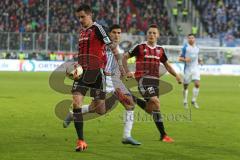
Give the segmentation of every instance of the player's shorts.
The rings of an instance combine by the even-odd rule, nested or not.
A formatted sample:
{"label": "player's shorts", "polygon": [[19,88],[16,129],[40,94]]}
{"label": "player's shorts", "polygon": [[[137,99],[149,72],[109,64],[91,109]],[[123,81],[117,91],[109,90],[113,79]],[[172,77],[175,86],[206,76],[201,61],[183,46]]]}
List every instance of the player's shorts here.
{"label": "player's shorts", "polygon": [[150,76],[148,77],[143,77],[138,80],[138,89],[140,93],[147,102],[151,97],[157,96],[158,98],[159,96],[159,79],[155,77],[150,77]]}
{"label": "player's shorts", "polygon": [[106,93],[114,92],[116,88],[119,88],[123,94],[127,95],[131,95],[131,94],[124,84],[118,76],[106,76]]}
{"label": "player's shorts", "polygon": [[105,94],[106,96],[105,89],[106,87],[105,76],[102,69],[99,69],[95,70],[84,70],[82,75],[80,79],[76,81],[73,82],[72,91],[72,93],[76,92],[80,92],[84,97],[89,89],[90,91],[90,96],[94,98],[96,100],[101,99],[101,100],[105,99]]}
{"label": "player's shorts", "polygon": [[186,70],[184,73],[184,84],[188,84],[192,81],[200,81],[200,71],[198,70],[192,71],[188,70],[190,71]]}

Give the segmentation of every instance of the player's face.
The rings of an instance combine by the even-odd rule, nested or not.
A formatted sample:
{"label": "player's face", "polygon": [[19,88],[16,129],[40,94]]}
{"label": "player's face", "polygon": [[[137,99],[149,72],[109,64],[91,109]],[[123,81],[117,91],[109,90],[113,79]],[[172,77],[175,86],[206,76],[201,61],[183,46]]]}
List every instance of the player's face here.
{"label": "player's face", "polygon": [[159,38],[159,32],[157,28],[149,28],[149,30],[147,32],[147,41],[151,43],[156,43],[158,38]]}
{"label": "player's face", "polygon": [[110,32],[109,36],[110,34],[110,39],[114,42],[119,44],[121,39],[121,29],[114,29]]}
{"label": "player's face", "polygon": [[78,18],[81,24],[84,28],[87,28],[91,25],[92,21],[92,14],[90,13],[88,14],[84,11],[79,11],[81,12],[77,12],[76,15]]}
{"label": "player's face", "polygon": [[191,46],[192,45],[195,43],[195,37],[193,36],[188,36],[188,42]]}

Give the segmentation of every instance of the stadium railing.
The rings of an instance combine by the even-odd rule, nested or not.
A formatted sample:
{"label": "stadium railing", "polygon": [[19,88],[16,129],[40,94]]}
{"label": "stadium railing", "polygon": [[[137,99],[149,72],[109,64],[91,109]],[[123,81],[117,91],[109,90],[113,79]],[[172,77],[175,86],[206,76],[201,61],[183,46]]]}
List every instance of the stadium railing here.
{"label": "stadium railing", "polygon": [[[65,33],[67,34],[61,33],[49,33],[48,36],[48,45],[46,42],[46,33],[24,33],[4,32],[0,32],[0,51],[8,51],[6,52],[14,51],[19,52],[17,51],[34,52],[38,51],[43,52],[48,52],[52,51],[57,52],[77,52],[78,35],[77,34]],[[137,36],[125,34],[123,34],[123,38],[122,39],[124,44],[120,44],[124,46],[125,48],[127,43],[129,45],[127,49],[136,43],[138,43],[144,40],[144,36]],[[161,44],[170,45],[177,45],[178,43],[178,37],[170,37],[162,36],[159,40]]]}
{"label": "stadium railing", "polygon": [[[217,64],[240,64],[240,47],[215,47],[199,46],[200,50],[199,54],[199,58],[203,61],[204,64],[212,65]],[[178,58],[181,53],[182,49],[182,45],[163,45],[164,48],[167,54],[170,61],[173,62],[178,62]]]}
{"label": "stadium railing", "polygon": [[[78,34],[72,34],[48,33],[48,44],[46,44],[46,33],[22,33],[4,32],[0,32],[0,53],[0,57],[5,57],[1,55],[4,52],[16,52],[17,54],[21,51],[23,51],[30,54],[34,52],[47,54],[52,51],[56,53],[67,54],[71,53],[72,54],[77,53]],[[218,47],[218,43],[215,44],[211,43],[211,46],[215,45],[215,47],[207,47],[205,43],[201,43],[200,50],[200,55],[204,62],[208,64],[223,64],[227,63],[236,64],[240,64],[240,51],[239,47]],[[170,60],[174,62],[177,61],[177,58],[181,51],[182,44],[186,41],[181,37],[168,37],[162,36],[159,40],[159,44],[164,45]],[[132,46],[145,40],[144,36],[139,36],[131,35],[124,33],[122,36],[122,41],[120,45],[125,51],[129,50]],[[209,45],[211,41],[206,41]],[[217,40],[211,40],[214,42]],[[230,53],[233,56],[229,56]],[[205,40],[201,41],[205,42]]]}

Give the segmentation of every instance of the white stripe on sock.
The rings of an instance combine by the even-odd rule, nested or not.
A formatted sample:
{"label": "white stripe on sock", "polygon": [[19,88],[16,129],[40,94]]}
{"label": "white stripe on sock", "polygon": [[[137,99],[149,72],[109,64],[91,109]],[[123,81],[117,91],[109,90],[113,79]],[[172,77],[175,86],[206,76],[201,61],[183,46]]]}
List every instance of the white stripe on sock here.
{"label": "white stripe on sock", "polygon": [[82,113],[86,113],[89,112],[89,104],[85,105],[83,105],[82,108]]}

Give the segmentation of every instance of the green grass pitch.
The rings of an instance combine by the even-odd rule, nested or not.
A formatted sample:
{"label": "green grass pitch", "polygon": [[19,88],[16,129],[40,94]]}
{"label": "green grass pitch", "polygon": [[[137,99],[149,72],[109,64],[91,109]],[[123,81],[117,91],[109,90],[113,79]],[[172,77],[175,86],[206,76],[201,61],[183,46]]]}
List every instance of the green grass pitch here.
{"label": "green grass pitch", "polygon": [[[159,134],[153,123],[149,121],[139,122],[135,122],[132,133],[133,137],[142,142],[142,145],[137,147],[121,144],[121,140],[123,127],[121,116],[124,108],[120,105],[108,115],[89,121],[85,123],[85,138],[89,147],[84,153],[77,153],[74,151],[76,139],[73,123],[68,129],[62,128],[62,121],[55,116],[54,109],[56,104],[63,99],[71,99],[71,95],[64,95],[56,92],[51,89],[48,84],[48,80],[50,73],[36,73],[0,72],[0,159],[4,160],[89,160],[97,159],[98,160],[157,160],[161,159],[172,160],[238,160],[240,156],[240,78],[231,76],[202,76],[199,100],[200,110],[192,109],[190,119],[174,120],[170,118],[164,119],[167,132],[176,142],[172,144],[167,144],[159,141]],[[190,116],[188,112],[184,111],[182,104],[182,86],[177,84],[172,76],[164,76],[163,79],[169,82],[174,86],[171,92],[160,97],[161,101],[161,110],[166,116],[171,115],[181,115]],[[144,113],[137,107],[135,113]]]}

